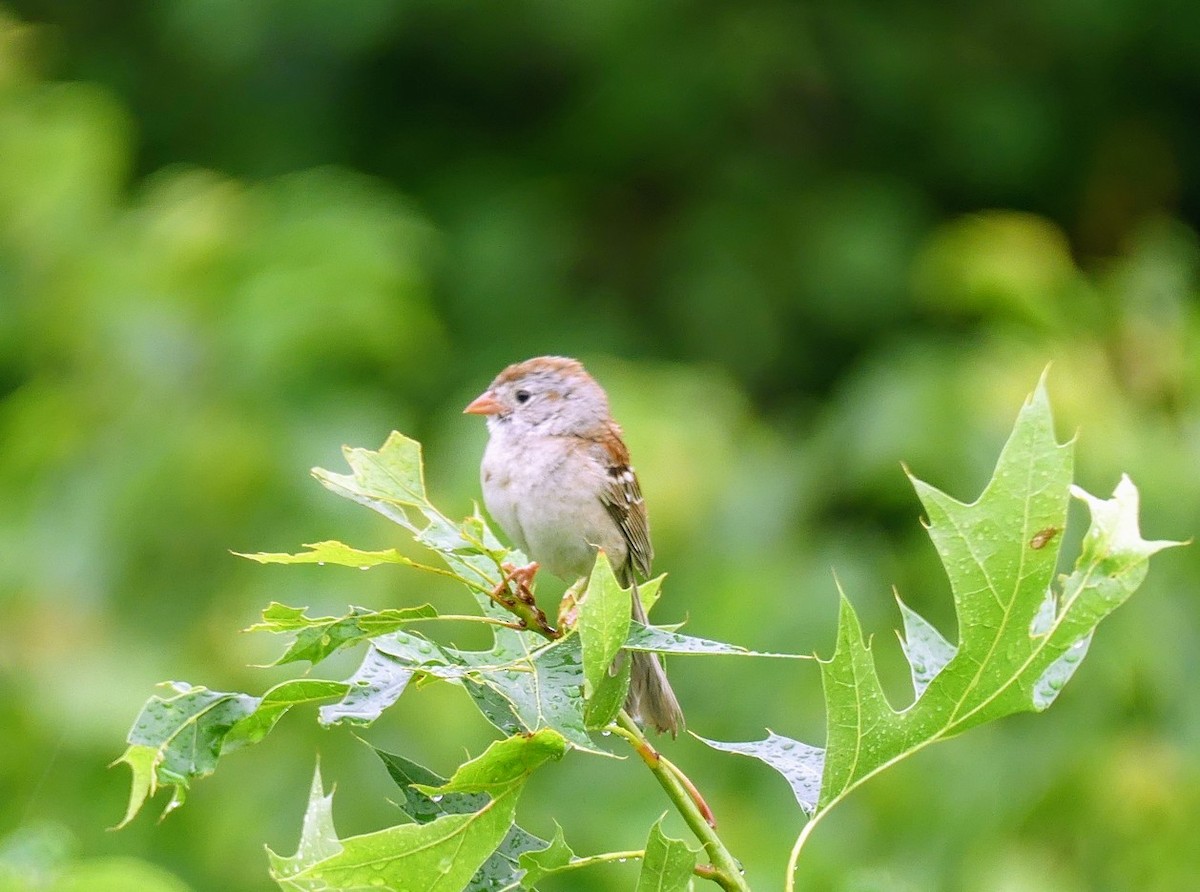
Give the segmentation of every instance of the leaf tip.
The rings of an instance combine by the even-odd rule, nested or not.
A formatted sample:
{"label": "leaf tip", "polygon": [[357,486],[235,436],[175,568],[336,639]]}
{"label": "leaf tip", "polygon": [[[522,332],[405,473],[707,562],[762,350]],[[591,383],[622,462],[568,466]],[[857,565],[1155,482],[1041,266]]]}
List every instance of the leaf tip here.
{"label": "leaf tip", "polygon": [[1033,395],[1041,394],[1046,396],[1048,378],[1053,366],[1053,359],[1047,362],[1039,376]]}
{"label": "leaf tip", "polygon": [[1092,495],[1081,487],[1071,484],[1070,495],[1085,503],[1091,515],[1091,523],[1084,540],[1085,552],[1095,558],[1110,556],[1128,556],[1144,560],[1164,549],[1185,545],[1191,541],[1159,540],[1146,540],[1142,538],[1139,526],[1140,492],[1127,474],[1122,474],[1110,498],[1104,499]]}
{"label": "leaf tip", "polygon": [[130,796],[125,815],[116,825],[107,828],[111,831],[122,829],[130,823],[140,811],[147,799],[153,797],[157,790],[157,773],[158,753],[154,747],[132,743],[122,755],[109,764],[110,769],[122,764],[128,765],[132,771]]}
{"label": "leaf tip", "polygon": [[841,651],[848,646],[853,649],[871,650],[869,642],[864,640],[861,624],[853,605],[835,573],[835,583],[837,588],[839,605],[838,609],[837,638],[834,655],[827,660],[816,658],[819,663],[827,665],[837,660]]}

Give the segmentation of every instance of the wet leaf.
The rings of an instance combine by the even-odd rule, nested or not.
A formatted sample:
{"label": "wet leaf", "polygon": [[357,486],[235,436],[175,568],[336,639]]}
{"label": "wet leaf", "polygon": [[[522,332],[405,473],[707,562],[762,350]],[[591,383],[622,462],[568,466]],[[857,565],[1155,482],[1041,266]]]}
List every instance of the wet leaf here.
{"label": "wet leaf", "polygon": [[[803,808],[816,820],[866,779],[926,745],[1011,713],[1046,709],[1084,658],[1097,624],[1130,596],[1144,578],[1151,554],[1179,543],[1143,540],[1138,529],[1136,487],[1123,476],[1111,499],[1099,499],[1071,485],[1073,445],[1055,441],[1049,401],[1041,383],[1021,411],[990,482],[976,502],[962,503],[918,479],[910,478],[928,515],[927,527],[951,585],[958,622],[958,643],[953,645],[915,611],[900,603],[905,632],[902,645],[913,678],[914,701],[898,710],[885,697],[857,615],[845,594],[841,594],[837,641],[833,656],[821,664],[827,714],[827,737],[825,751],[772,735],[766,741],[736,744],[708,742],[715,747],[756,757],[785,773]],[[1073,573],[1056,581],[1054,575],[1063,536],[1046,532],[1065,529],[1070,495],[1086,502],[1093,516]],[[814,771],[821,768],[819,794],[814,787]]]}
{"label": "wet leaf", "polygon": [[628,639],[624,645],[627,649],[681,655],[722,655],[793,659],[814,659],[811,655],[792,654],[754,651],[737,645],[683,634],[654,626],[646,626],[633,621]]}
{"label": "wet leaf", "polygon": [[631,622],[630,591],[622,588],[615,577],[606,554],[600,550],[594,565],[586,592],[580,604],[577,629],[581,644],[585,685],[584,694],[589,699],[605,679],[609,678],[613,662],[627,638]]}
{"label": "wet leaf", "polygon": [[212,774],[221,756],[242,746],[260,741],[292,706],[343,696],[347,690],[347,684],[311,679],[298,679],[284,682],[257,698],[244,693],[220,692],[176,682],[169,685],[173,693],[165,697],[155,695],[146,702],[127,738],[129,747],[117,763],[128,764],[133,772],[130,803],[122,825],[129,822],[161,785],[173,787],[172,798],[166,808],[167,812],[181,805],[192,780]]}
{"label": "wet leaf", "polygon": [[764,762],[782,774],[791,787],[799,805],[805,812],[811,814],[815,811],[819,797],[825,750],[768,731],[768,737],[761,741],[730,743],[711,740],[695,735],[701,741],[718,750],[750,756]]}
{"label": "wet leaf", "polygon": [[507,733],[554,728],[575,747],[596,753],[602,753],[588,735],[583,694],[584,679],[580,640],[573,636],[518,656],[502,645],[484,654],[462,654],[478,666],[488,659],[511,658],[507,668],[481,673],[473,677],[468,689],[488,720]]}
{"label": "wet leaf", "polygon": [[321,706],[318,713],[321,724],[329,725],[345,722],[361,725],[369,724],[377,719],[385,709],[394,704],[403,693],[416,670],[370,646],[356,672],[346,681],[347,691],[338,703]]}
{"label": "wet leaf", "polygon": [[[374,748],[400,790],[403,799],[399,804],[402,811],[418,823],[427,823],[445,814],[459,814],[480,810],[488,800],[487,793],[453,792],[433,797],[419,788],[440,787],[447,781],[432,771],[402,756]],[[464,892],[487,892],[510,887],[517,883],[523,872],[518,862],[523,853],[544,848],[548,843],[514,824],[495,851],[484,862],[465,888]]]}
{"label": "wet leaf", "polygon": [[338,650],[402,628],[415,621],[430,619],[437,616],[436,610],[428,604],[414,607],[388,609],[377,611],[356,607],[343,617],[308,618],[305,608],[294,608],[273,602],[263,613],[262,621],[250,627],[247,631],[267,631],[279,633],[296,633],[296,637],[286,651],[273,665],[280,665],[301,660],[316,664]]}
{"label": "wet leaf", "polygon": [[647,842],[635,892],[679,892],[688,888],[698,853],[690,848],[684,841],[666,837],[662,830],[662,818],[652,826]]}
{"label": "wet leaf", "polygon": [[565,840],[562,828],[556,822],[555,827],[556,832],[552,841],[538,849],[527,852],[520,856],[519,865],[524,871],[520,884],[523,889],[532,889],[536,884],[546,877],[572,869],[571,863],[575,856],[572,850]]}
{"label": "wet leaf", "polygon": [[332,889],[375,888],[397,892],[457,892],[464,889],[510,832],[517,800],[530,774],[545,763],[562,757],[566,742],[555,732],[546,730],[530,735],[521,735],[493,743],[481,756],[462,765],[445,785],[425,789],[431,797],[460,793],[486,794],[486,802],[475,811],[443,814],[427,822],[402,824],[372,833],[337,839],[319,777],[314,783],[299,849],[295,855],[285,858],[269,852],[272,876],[280,887],[291,892],[315,892]]}

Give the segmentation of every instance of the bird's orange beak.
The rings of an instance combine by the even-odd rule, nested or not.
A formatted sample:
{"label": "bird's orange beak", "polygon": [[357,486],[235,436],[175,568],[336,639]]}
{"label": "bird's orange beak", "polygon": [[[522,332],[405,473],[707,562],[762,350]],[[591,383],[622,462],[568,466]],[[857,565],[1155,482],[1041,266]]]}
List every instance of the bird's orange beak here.
{"label": "bird's orange beak", "polygon": [[463,409],[464,414],[473,414],[487,416],[501,414],[504,410],[504,406],[495,397],[490,391],[486,391],[478,397]]}

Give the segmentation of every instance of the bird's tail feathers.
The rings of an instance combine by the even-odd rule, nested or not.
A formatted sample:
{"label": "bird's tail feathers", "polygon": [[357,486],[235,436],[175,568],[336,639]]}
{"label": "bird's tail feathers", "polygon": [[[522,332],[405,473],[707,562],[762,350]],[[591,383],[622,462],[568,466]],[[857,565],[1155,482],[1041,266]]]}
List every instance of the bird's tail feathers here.
{"label": "bird's tail feathers", "polygon": [[[644,726],[651,726],[660,732],[669,732],[674,738],[684,726],[683,713],[667,677],[658,653],[643,651],[633,651],[629,692],[626,701],[626,709]],[[632,590],[632,617],[639,622],[647,625],[648,619],[634,583]]]}

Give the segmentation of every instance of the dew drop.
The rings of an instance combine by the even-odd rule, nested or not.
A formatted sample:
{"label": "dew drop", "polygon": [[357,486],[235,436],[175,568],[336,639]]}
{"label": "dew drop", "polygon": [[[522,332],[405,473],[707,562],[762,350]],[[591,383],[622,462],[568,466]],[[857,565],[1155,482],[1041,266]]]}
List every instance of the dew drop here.
{"label": "dew drop", "polygon": [[444,798],[444,794],[435,794],[430,797],[431,801],[436,802],[440,802]]}

